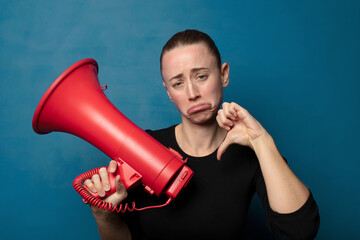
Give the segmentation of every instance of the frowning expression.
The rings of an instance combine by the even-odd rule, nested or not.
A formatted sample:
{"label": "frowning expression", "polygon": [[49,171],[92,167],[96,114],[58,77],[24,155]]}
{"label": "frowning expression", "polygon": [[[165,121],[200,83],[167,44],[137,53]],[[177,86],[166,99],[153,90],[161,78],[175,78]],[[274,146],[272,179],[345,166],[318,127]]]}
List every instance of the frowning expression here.
{"label": "frowning expression", "polygon": [[182,121],[190,121],[194,123],[202,124],[215,119],[216,114],[221,104],[223,96],[223,88],[228,85],[229,67],[225,62],[219,69],[215,56],[209,52],[208,48],[203,42],[184,46],[179,46],[165,53],[162,60],[162,74],[165,86],[170,99],[175,105],[180,112],[182,117]]}

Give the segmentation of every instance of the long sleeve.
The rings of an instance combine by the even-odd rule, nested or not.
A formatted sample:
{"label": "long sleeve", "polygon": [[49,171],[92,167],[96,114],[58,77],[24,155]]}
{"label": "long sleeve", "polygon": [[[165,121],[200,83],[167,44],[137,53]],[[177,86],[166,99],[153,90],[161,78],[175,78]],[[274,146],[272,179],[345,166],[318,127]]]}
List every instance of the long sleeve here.
{"label": "long sleeve", "polygon": [[256,175],[255,184],[256,190],[258,195],[262,202],[266,215],[266,220],[268,228],[283,239],[287,240],[294,239],[305,240],[310,239],[314,239],[316,235],[319,228],[320,222],[319,212],[318,207],[315,201],[311,192],[307,200],[303,206],[295,212],[287,214],[281,214],[273,211],[270,207],[268,200],[265,183],[260,168],[259,169]]}

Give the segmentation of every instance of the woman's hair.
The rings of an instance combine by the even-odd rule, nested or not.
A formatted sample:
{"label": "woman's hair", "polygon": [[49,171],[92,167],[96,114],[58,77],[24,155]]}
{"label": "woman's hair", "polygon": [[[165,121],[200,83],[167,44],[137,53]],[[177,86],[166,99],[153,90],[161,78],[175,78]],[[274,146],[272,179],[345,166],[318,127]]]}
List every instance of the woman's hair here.
{"label": "woman's hair", "polygon": [[162,62],[163,56],[166,52],[171,50],[179,46],[184,46],[199,43],[205,43],[208,48],[210,53],[215,57],[217,61],[217,65],[220,70],[221,66],[221,57],[217,47],[213,40],[207,34],[197,30],[186,30],[177,33],[170,38],[164,46],[161,53],[160,58],[160,70],[162,70]]}

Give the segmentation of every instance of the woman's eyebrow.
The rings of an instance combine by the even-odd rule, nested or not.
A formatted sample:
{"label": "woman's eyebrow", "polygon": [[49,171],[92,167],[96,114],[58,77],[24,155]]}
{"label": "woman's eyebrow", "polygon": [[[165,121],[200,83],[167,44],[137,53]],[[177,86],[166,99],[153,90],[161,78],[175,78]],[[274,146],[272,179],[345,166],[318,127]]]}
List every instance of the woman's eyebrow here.
{"label": "woman's eyebrow", "polygon": [[175,79],[183,77],[183,73],[180,73],[178,74],[173,77],[169,79],[169,83],[170,82]]}
{"label": "woman's eyebrow", "polygon": [[192,73],[197,72],[203,70],[208,70],[210,69],[205,67],[201,67],[199,68],[195,68],[191,69],[191,71]]}
{"label": "woman's eyebrow", "polygon": [[[193,68],[190,70],[192,75],[194,73],[196,72],[204,70],[209,70],[209,68],[204,67],[200,67],[198,68]],[[180,73],[178,74],[173,77],[169,79],[169,83],[170,82],[175,79],[181,78],[185,75],[182,73]]]}

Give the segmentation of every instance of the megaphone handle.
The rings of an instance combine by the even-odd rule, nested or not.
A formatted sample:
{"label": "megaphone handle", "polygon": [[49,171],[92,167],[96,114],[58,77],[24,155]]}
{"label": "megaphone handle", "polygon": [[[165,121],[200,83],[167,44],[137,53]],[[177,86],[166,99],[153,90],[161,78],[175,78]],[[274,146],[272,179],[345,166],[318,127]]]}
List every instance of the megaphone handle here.
{"label": "megaphone handle", "polygon": [[[88,192],[96,198],[103,199],[109,196],[114,193],[115,193],[116,189],[115,183],[115,179],[117,175],[120,175],[120,179],[124,185],[127,190],[131,190],[139,184],[141,179],[141,175],[132,168],[130,166],[120,159],[118,159],[117,162],[118,167],[115,173],[112,173],[108,172],[109,181],[110,185],[110,190],[105,192],[105,196],[101,197],[96,193],[92,192],[85,184],[84,186]],[[87,177],[82,183],[86,180],[91,178],[94,174],[98,174],[99,173],[99,169],[103,168],[101,167],[91,171],[86,174]],[[104,167],[107,169],[108,171],[108,167]]]}
{"label": "megaphone handle", "polygon": [[[111,211],[123,212],[127,211],[127,210],[131,212],[135,210],[135,203],[133,202],[131,207],[126,203],[125,205],[121,204],[118,204],[114,205],[110,203],[103,201],[96,193],[92,193],[87,187],[83,185],[84,181],[91,178],[94,174],[98,174],[101,167],[94,169],[84,173],[78,176],[73,182],[73,186],[76,191],[80,194],[84,202],[84,203],[88,203],[97,207],[104,210]],[[111,179],[116,177],[110,177],[112,175],[116,175],[114,174],[109,174],[109,176]],[[110,179],[112,185],[115,185],[113,180],[112,182]],[[111,188],[110,192],[113,191]]]}

